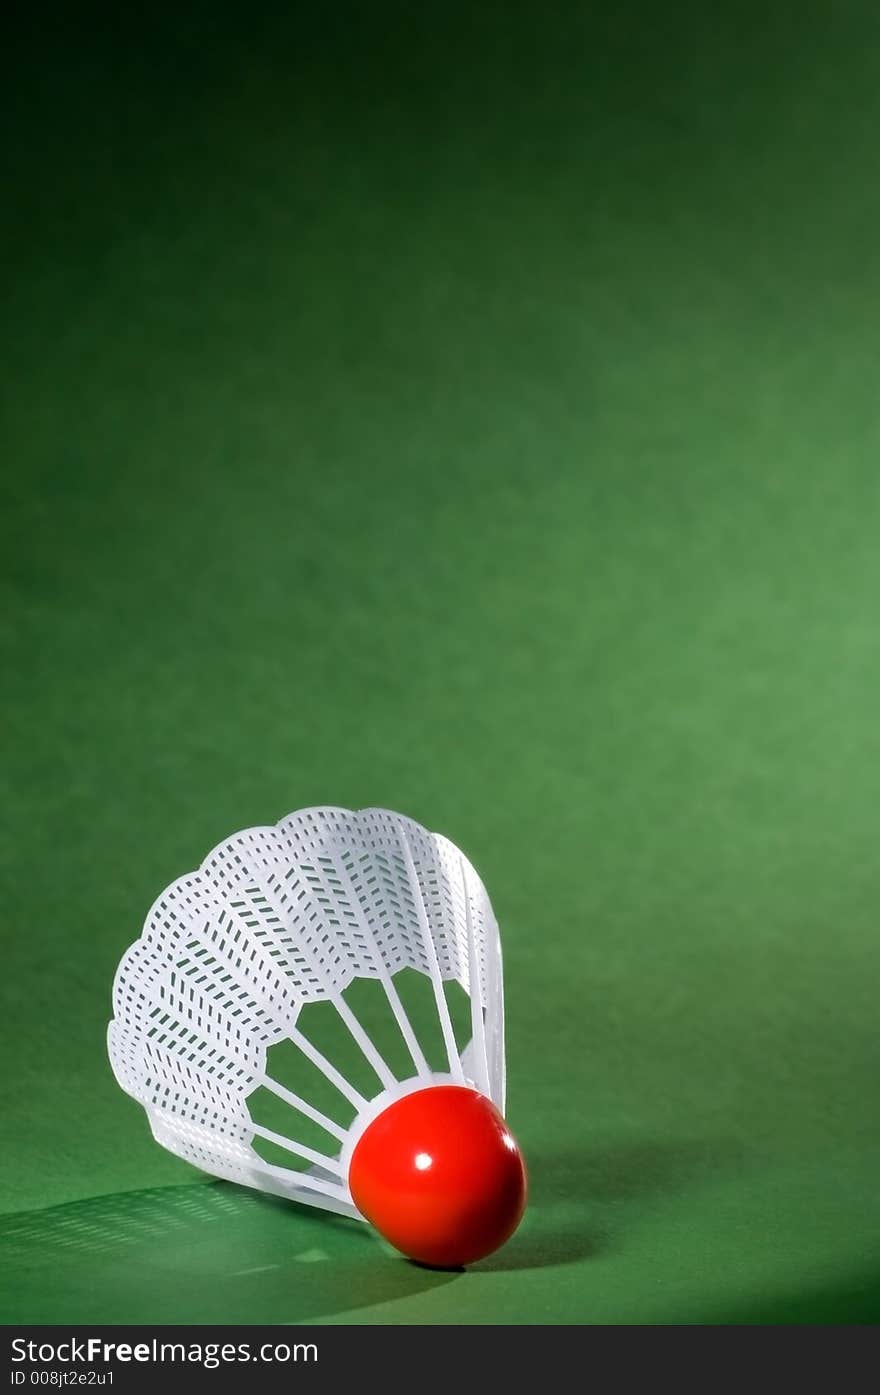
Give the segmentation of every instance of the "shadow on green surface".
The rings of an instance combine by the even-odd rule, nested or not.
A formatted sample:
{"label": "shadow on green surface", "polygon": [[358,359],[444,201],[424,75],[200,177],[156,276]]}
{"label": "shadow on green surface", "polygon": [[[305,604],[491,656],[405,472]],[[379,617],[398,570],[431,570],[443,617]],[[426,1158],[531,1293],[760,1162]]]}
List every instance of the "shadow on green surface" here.
{"label": "shadow on green surface", "polygon": [[[455,1282],[463,1272],[427,1270],[391,1254],[366,1226],[221,1182],[202,1183],[109,1195],[0,1218],[0,1250],[4,1258],[0,1283],[0,1322],[296,1323],[405,1298]],[[475,1273],[502,1273],[575,1264],[624,1245],[628,1204],[680,1190],[732,1163],[730,1144],[644,1142],[539,1156],[532,1159],[530,1205],[521,1228],[505,1248],[473,1268]],[[743,1322],[799,1320],[769,1315],[743,1318]],[[805,1312],[816,1300],[803,1299]]]}
{"label": "shadow on green surface", "polygon": [[626,1214],[619,1204],[680,1192],[705,1177],[730,1168],[740,1155],[740,1147],[731,1140],[642,1141],[602,1147],[587,1147],[533,1158],[529,1166],[530,1204],[520,1230],[504,1248],[478,1265],[481,1271],[502,1272],[560,1266],[602,1256],[603,1252],[622,1243]]}
{"label": "shadow on green surface", "polygon": [[533,1223],[527,1218],[520,1229],[507,1245],[474,1267],[475,1272],[502,1273],[572,1264],[598,1256],[609,1246],[608,1233],[599,1227],[581,1231],[577,1228],[571,1228],[562,1222],[551,1225]]}
{"label": "shadow on green surface", "polygon": [[743,1154],[740,1146],[733,1139],[695,1140],[640,1140],[557,1153],[540,1159],[533,1169],[535,1199],[545,1204],[578,1195],[586,1204],[624,1201],[648,1195],[673,1194],[692,1185],[701,1178],[729,1170]]}
{"label": "shadow on green surface", "polygon": [[92,1198],[43,1210],[0,1217],[0,1250],[4,1257],[0,1290],[0,1322],[294,1323],[402,1298],[455,1281],[457,1274],[419,1269],[385,1253],[376,1237],[359,1223],[316,1212],[218,1181]]}
{"label": "shadow on green surface", "polygon": [[[874,1325],[880,1323],[880,1273],[875,1271],[860,1278],[848,1280],[837,1285],[805,1290],[796,1294],[767,1299],[720,1316],[716,1321],[725,1325]],[[703,1320],[711,1323],[712,1317]]]}

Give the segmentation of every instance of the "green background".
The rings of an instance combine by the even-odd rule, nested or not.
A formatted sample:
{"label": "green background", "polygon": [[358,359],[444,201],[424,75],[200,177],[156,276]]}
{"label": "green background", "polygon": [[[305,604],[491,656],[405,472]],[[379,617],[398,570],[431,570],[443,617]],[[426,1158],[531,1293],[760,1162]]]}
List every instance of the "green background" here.
{"label": "green background", "polygon": [[[879,912],[880,908],[880,15],[875,4],[401,4],[323,7],[190,6],[142,19],[22,20],[4,50],[4,598],[2,1104],[0,1314],[5,1320],[438,1323],[868,1321],[880,1318]],[[532,1204],[519,1234],[499,1254],[464,1274],[435,1274],[392,1257],[363,1229],[206,1180],[152,1143],[143,1112],[114,1085],[103,1047],[113,969],[157,893],[230,832],[314,803],[392,806],[453,837],[482,871],[503,928],[508,989],[509,1117],[532,1167]]]}

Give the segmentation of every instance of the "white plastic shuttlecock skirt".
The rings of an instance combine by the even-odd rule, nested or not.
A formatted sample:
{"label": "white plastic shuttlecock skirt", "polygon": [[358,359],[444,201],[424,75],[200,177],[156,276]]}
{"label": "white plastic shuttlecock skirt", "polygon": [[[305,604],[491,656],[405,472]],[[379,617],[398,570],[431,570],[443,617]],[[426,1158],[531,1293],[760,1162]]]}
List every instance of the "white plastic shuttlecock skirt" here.
{"label": "white plastic shuttlecock skirt", "polygon": [[[175,881],[152,906],[140,937],[123,957],[116,974],[107,1048],[120,1086],[144,1106],[157,1142],[211,1175],[357,1217],[347,1182],[350,1153],[369,1122],[398,1097],[433,1084],[472,1085],[504,1111],[505,1075],[502,970],[498,927],[484,886],[471,864],[451,842],[392,811],[325,807],[294,812],[275,826],[240,831],[213,850],[198,870]],[[376,1093],[358,1091],[296,1024],[304,1006],[329,1001],[371,1068]],[[287,1038],[349,1103],[354,1114],[340,1122],[270,1077],[266,1058],[270,1048]],[[378,981],[404,1044],[411,1073],[395,1075],[342,994],[357,978]],[[430,979],[448,1070],[431,1070],[395,983],[394,974],[407,967]],[[262,1086],[289,1105],[289,1125],[283,1133],[254,1122],[247,1099]],[[444,986],[458,982],[470,999],[470,1040],[459,1049]],[[297,1130],[307,1118],[339,1144],[324,1153],[297,1139]],[[253,1145],[261,1139],[292,1155],[290,1168],[265,1161]]]}

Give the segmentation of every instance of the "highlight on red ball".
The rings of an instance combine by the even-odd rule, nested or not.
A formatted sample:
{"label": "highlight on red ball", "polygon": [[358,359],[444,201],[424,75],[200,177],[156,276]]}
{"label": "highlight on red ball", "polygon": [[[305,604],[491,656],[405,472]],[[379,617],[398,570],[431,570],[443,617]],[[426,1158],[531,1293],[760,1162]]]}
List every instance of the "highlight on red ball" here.
{"label": "highlight on red ball", "polygon": [[486,1257],[507,1241],[518,1226],[525,1209],[527,1186],[523,1157],[500,1112],[490,1100],[472,1088],[455,1085],[436,1085],[417,1090],[389,1104],[367,1127],[353,1150],[348,1183],[357,1208],[394,1247],[413,1260],[436,1268],[457,1268]]}

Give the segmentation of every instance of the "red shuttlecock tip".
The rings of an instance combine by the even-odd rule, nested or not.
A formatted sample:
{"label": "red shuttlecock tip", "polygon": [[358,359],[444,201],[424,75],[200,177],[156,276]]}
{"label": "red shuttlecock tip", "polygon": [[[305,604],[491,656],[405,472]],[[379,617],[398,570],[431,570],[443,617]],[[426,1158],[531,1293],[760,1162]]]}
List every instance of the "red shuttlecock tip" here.
{"label": "red shuttlecock tip", "polygon": [[471,1087],[438,1084],[415,1091],[389,1104],[366,1128],[353,1150],[349,1172],[349,1185],[356,1207],[394,1247],[415,1261],[435,1267],[451,1268],[473,1263],[498,1249],[514,1233],[525,1208],[527,1183],[523,1157],[500,1112],[490,1100]]}

